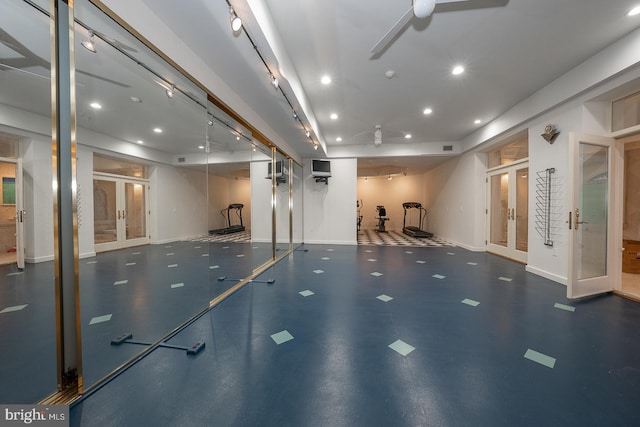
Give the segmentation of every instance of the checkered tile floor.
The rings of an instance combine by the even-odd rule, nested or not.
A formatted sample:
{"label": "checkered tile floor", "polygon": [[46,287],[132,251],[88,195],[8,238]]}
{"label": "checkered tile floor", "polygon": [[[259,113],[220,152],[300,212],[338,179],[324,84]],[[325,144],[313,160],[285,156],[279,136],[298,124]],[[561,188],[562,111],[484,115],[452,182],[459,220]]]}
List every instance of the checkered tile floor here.
{"label": "checkered tile floor", "polygon": [[245,230],[245,231],[227,234],[225,235],[211,235],[193,239],[193,241],[204,242],[218,242],[241,243],[246,243],[251,242],[251,230]]}
{"label": "checkered tile floor", "polygon": [[363,229],[358,232],[357,240],[360,245],[394,246],[425,247],[431,247],[454,246],[453,244],[440,239],[436,236],[429,238],[415,238],[393,230],[386,232],[379,233],[372,229]]}

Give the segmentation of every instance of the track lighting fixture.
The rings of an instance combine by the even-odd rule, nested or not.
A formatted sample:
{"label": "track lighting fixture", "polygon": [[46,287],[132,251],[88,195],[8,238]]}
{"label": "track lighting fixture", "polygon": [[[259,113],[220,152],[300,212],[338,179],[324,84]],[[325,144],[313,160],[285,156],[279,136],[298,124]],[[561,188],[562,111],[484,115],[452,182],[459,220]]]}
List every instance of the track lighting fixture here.
{"label": "track lighting fixture", "polygon": [[389,181],[392,180],[392,176],[393,175],[389,174],[388,179]]}
{"label": "track lighting fixture", "polygon": [[173,98],[175,89],[175,85],[172,85],[171,88],[167,88],[165,92],[168,98],[171,99]]}
{"label": "track lighting fixture", "polygon": [[310,135],[310,131],[307,130],[305,133],[305,135],[309,138],[311,134]]}
{"label": "track lighting fixture", "polygon": [[318,148],[318,144],[314,143],[313,148],[314,146],[314,150],[317,150]]}
{"label": "track lighting fixture", "polygon": [[96,47],[95,49],[94,38],[95,34],[93,30],[89,30],[89,40],[81,42],[81,44],[84,48],[93,53],[97,52]]}
{"label": "track lighting fixture", "polygon": [[272,79],[272,83],[275,89],[277,90],[279,87],[279,82],[278,78],[272,75],[271,77]]}
{"label": "track lighting fixture", "polygon": [[236,15],[234,10],[231,6],[229,10],[230,16],[230,20],[232,31],[235,33],[239,31],[242,27],[242,21],[240,17]]}

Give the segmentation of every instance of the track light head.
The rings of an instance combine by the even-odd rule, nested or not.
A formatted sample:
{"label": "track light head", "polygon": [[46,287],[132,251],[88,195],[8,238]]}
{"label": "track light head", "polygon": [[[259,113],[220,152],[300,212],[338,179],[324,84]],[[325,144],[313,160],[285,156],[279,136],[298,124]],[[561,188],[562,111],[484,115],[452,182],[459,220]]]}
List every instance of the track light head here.
{"label": "track light head", "polygon": [[89,40],[81,42],[81,44],[84,48],[93,53],[97,52],[96,47],[95,49],[94,38],[95,34],[93,30],[89,30]]}
{"label": "track light head", "polygon": [[272,75],[272,83],[275,89],[277,90],[279,87],[279,82],[278,78]]}
{"label": "track light head", "polygon": [[313,143],[315,144],[313,146],[314,150],[317,150],[318,148],[318,144]]}
{"label": "track light head", "polygon": [[242,27],[242,21],[240,17],[236,15],[233,9],[233,7],[230,7],[229,11],[230,15],[230,21],[231,27],[233,32],[236,33],[240,31]]}

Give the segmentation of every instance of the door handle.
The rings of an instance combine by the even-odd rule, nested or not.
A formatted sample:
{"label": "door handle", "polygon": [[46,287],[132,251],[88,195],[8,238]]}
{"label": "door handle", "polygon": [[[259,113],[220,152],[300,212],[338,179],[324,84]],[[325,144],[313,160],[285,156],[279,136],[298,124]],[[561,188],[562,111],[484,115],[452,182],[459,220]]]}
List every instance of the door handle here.
{"label": "door handle", "polygon": [[122,210],[122,219],[125,219],[125,210]]}
{"label": "door handle", "polygon": [[508,207],[507,210],[507,220],[511,220],[511,211]]}
{"label": "door handle", "polygon": [[511,208],[511,219],[514,220],[516,219],[515,212],[515,208]]}
{"label": "door handle", "polygon": [[117,212],[117,218],[118,220],[121,219],[121,212],[119,209]]}
{"label": "door handle", "polygon": [[573,212],[571,211],[569,211],[569,215],[568,222],[570,231],[572,228],[572,216]]}
{"label": "door handle", "polygon": [[580,213],[578,208],[576,208],[575,211],[575,229],[578,230],[579,228],[579,224],[581,224],[580,220],[579,222]]}

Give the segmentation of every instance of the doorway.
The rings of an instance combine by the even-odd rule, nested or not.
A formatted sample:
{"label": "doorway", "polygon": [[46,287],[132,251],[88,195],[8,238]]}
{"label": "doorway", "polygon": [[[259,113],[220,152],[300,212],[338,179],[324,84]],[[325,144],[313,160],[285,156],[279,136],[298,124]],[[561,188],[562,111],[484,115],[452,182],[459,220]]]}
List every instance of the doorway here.
{"label": "doorway", "polygon": [[151,243],[147,230],[149,221],[148,200],[149,181],[94,173],[93,186],[94,212],[94,240],[96,252],[118,249]]}
{"label": "doorway", "polygon": [[488,212],[487,231],[489,238],[487,242],[487,251],[524,263],[527,263],[528,243],[528,201],[529,173],[528,162],[525,161],[489,171],[487,175]]}
{"label": "doorway", "polygon": [[0,265],[15,264],[21,269],[24,268],[24,218],[23,201],[22,178],[22,164],[21,159],[0,158],[0,261]]}
{"label": "doorway", "polygon": [[624,176],[623,199],[623,243],[621,292],[636,298],[640,298],[640,134],[624,140]]}

